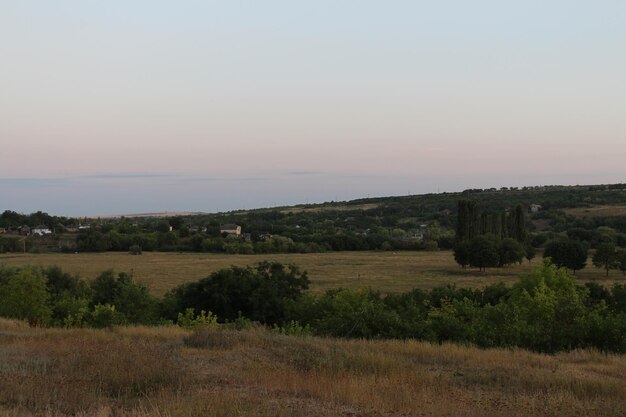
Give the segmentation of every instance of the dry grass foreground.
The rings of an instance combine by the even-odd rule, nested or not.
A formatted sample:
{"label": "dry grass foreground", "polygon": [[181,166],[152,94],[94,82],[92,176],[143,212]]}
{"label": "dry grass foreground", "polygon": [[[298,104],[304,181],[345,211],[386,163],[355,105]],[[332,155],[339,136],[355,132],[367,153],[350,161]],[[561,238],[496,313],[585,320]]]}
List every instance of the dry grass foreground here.
{"label": "dry grass foreground", "polygon": [[[541,259],[534,260],[532,265],[526,262],[505,268],[491,268],[481,273],[474,269],[463,270],[456,264],[451,251],[427,252],[338,252],[315,254],[227,255],[222,254],[146,252],[138,257],[120,252],[68,254],[0,254],[0,265],[57,265],[65,271],[78,274],[89,281],[105,270],[113,268],[117,271],[133,272],[135,278],[140,282],[147,285],[154,294],[160,296],[177,285],[204,278],[214,271],[234,265],[239,266],[252,265],[264,260],[272,260],[288,264],[292,263],[309,272],[312,292],[321,292],[330,288],[360,288],[368,286],[386,293],[393,292],[405,292],[417,288],[427,289],[448,284],[455,284],[462,287],[479,287],[498,282],[512,283],[517,281],[520,273],[530,271]],[[594,267],[589,259],[587,268],[577,274],[581,283],[591,279],[608,284],[624,281],[623,273],[613,270],[606,280],[603,271]]]}
{"label": "dry grass foreground", "polygon": [[482,350],[448,344],[436,345],[412,341],[370,341],[288,337],[260,328],[242,331],[226,330],[205,330],[194,333],[177,328],[116,328],[111,330],[65,329],[31,329],[19,323],[0,319],[0,417],[65,416],[99,417],[294,416],[620,416],[626,415],[626,357],[589,351],[578,351],[550,356],[519,350]]}

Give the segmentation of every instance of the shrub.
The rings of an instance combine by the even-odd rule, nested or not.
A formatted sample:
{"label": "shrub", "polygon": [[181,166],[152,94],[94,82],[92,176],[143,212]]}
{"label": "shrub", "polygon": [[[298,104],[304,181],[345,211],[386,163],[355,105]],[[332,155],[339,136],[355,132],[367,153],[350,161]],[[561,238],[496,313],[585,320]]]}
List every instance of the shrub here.
{"label": "shrub", "polygon": [[115,306],[118,319],[123,322],[138,324],[149,324],[154,323],[157,319],[157,310],[158,304],[156,299],[149,293],[148,288],[141,284],[134,282],[132,276],[123,272],[116,275],[113,270],[108,270],[99,275],[91,284],[91,289],[93,293],[90,305],[107,304]]}
{"label": "shrub", "polygon": [[49,322],[52,312],[48,304],[49,296],[46,285],[46,279],[40,270],[29,267],[21,268],[1,268],[0,276],[0,315],[3,316],[23,320],[27,320],[31,326],[44,325]]}
{"label": "shrub", "polygon": [[241,314],[252,320],[267,324],[279,323],[286,319],[287,306],[289,302],[298,299],[301,295],[303,290],[307,289],[309,281],[306,272],[301,273],[297,267],[293,266],[284,267],[281,263],[262,262],[254,268],[249,267],[243,268],[233,267],[215,272],[205,279],[179,286],[166,296],[167,303],[170,311],[182,312],[189,308],[199,311],[211,311],[223,320],[233,320]]}
{"label": "shrub", "polygon": [[214,314],[209,311],[208,313],[203,310],[196,316],[193,308],[187,308],[184,313],[178,313],[177,323],[180,327],[192,329],[201,327],[216,328],[217,326],[217,318]]}
{"label": "shrub", "polygon": [[311,325],[307,324],[303,326],[298,321],[292,320],[282,326],[274,325],[273,330],[278,333],[289,336],[303,337],[312,335],[312,330]]}
{"label": "shrub", "polygon": [[97,304],[89,315],[87,320],[89,324],[93,327],[100,328],[111,327],[120,324],[120,318],[118,313],[114,305],[106,304]]}
{"label": "shrub", "polygon": [[142,253],[142,248],[138,245],[131,245],[129,248],[129,253],[132,255],[141,255]]}

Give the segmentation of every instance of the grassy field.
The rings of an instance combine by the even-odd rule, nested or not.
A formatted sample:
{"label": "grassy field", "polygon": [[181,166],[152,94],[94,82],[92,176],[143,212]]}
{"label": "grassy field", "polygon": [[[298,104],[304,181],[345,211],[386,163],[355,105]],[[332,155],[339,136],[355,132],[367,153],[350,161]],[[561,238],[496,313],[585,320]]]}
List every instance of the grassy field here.
{"label": "grassy field", "polygon": [[[133,256],[126,253],[40,254],[10,254],[0,255],[0,265],[57,265],[69,272],[91,279],[104,270],[112,268],[118,271],[132,272],[137,280],[148,285],[155,295],[160,295],[177,285],[202,278],[219,269],[233,265],[243,266],[257,263],[264,260],[273,260],[285,263],[292,263],[307,271],[312,282],[311,291],[319,292],[331,288],[343,287],[352,288],[367,286],[386,292],[402,292],[417,288],[429,288],[450,283],[460,286],[476,287],[498,282],[513,283],[521,273],[529,270],[533,265],[526,263],[505,268],[493,268],[481,273],[473,269],[464,270],[455,263],[451,251],[431,252],[408,252],[339,252],[319,254],[231,255],[193,253],[158,253],[146,252],[140,256]],[[612,271],[607,280],[602,271],[592,266],[588,260],[588,268],[577,273],[581,281],[594,280],[608,284],[625,281],[620,271]],[[537,264],[541,259],[535,259],[532,264]]]}
{"label": "grassy field", "polygon": [[622,216],[626,216],[626,205],[598,205],[591,207],[581,207],[577,208],[563,209],[562,211],[568,214],[578,217],[603,217]]}
{"label": "grassy field", "polygon": [[0,319],[0,417],[65,416],[100,417],[139,417],[322,416],[379,417],[388,416],[626,416],[626,357],[589,351],[577,351],[549,356],[518,350],[484,350],[447,344],[437,345],[413,341],[370,341],[287,337],[259,327],[242,331],[217,329],[192,332],[173,327],[153,328],[131,327],[102,330],[76,329],[32,329],[21,323]]}

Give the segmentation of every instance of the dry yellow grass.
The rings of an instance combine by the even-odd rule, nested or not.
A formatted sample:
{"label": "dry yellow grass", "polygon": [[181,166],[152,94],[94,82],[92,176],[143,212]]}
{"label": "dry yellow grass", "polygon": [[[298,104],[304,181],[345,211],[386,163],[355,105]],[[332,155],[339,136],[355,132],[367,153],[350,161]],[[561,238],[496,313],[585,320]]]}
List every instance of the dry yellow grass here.
{"label": "dry yellow grass", "polygon": [[222,329],[194,333],[174,328],[119,328],[111,330],[35,330],[3,320],[0,325],[0,417],[65,416],[103,417],[284,416],[620,416],[626,415],[626,357],[589,351],[578,351],[551,356],[536,354],[521,350],[484,350],[448,344],[440,345],[411,341],[369,341],[287,337],[260,328],[239,332]]}
{"label": "dry yellow grass", "polygon": [[[139,257],[123,253],[40,254],[10,254],[0,255],[0,265],[57,265],[66,271],[79,274],[83,278],[92,279],[104,270],[112,268],[118,271],[132,272],[137,280],[147,285],[157,295],[161,295],[177,285],[203,278],[216,270],[234,265],[240,266],[251,265],[264,260],[271,260],[298,265],[303,270],[307,270],[312,283],[311,290],[317,292],[336,287],[357,288],[367,286],[386,292],[402,292],[417,288],[428,288],[448,284],[476,287],[498,282],[512,283],[516,281],[520,273],[528,271],[541,260],[534,260],[532,265],[527,263],[504,268],[492,268],[482,273],[472,269],[464,270],[456,264],[450,251],[430,252],[339,252],[315,254],[228,255],[195,253],[162,253],[146,252]],[[606,280],[603,271],[593,267],[590,260],[586,269],[577,273],[580,281],[595,280],[608,284],[624,280],[623,274],[613,270]]]}
{"label": "dry yellow grass", "polygon": [[586,208],[585,207],[577,208],[563,209],[562,211],[568,214],[578,217],[603,217],[622,216],[626,216],[626,205],[601,205]]}
{"label": "dry yellow grass", "polygon": [[365,204],[353,205],[336,205],[328,206],[306,207],[292,207],[280,210],[281,213],[295,213],[310,212],[312,213],[328,211],[337,211],[360,210],[370,210],[379,207],[380,204],[376,203],[363,203]]}

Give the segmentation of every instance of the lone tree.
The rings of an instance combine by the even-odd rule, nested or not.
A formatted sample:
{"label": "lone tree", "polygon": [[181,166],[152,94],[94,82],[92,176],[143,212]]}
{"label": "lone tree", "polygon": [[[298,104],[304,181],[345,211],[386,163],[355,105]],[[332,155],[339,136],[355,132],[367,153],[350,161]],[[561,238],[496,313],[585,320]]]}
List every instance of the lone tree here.
{"label": "lone tree", "polygon": [[554,240],[547,244],[544,253],[545,258],[551,258],[554,264],[559,267],[564,267],[572,270],[575,276],[576,271],[582,269],[586,266],[587,254],[587,250],[580,242],[569,239],[557,239],[559,240]]}
{"label": "lone tree", "polygon": [[482,235],[476,237],[470,241],[470,249],[469,253],[470,257],[470,265],[477,267],[483,272],[488,267],[496,267],[500,264],[500,259],[497,240],[492,235]]}
{"label": "lone tree", "polygon": [[598,247],[592,259],[594,265],[599,268],[604,268],[606,272],[606,276],[608,277],[609,271],[610,269],[614,269],[620,267],[620,260],[618,257],[618,253],[613,243],[605,243],[598,246]]}

